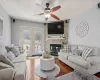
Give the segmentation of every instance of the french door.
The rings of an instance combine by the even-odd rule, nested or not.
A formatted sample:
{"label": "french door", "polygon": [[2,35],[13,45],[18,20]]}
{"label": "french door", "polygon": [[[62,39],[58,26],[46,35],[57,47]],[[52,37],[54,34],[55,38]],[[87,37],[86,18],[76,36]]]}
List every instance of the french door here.
{"label": "french door", "polygon": [[20,46],[22,46],[25,51],[25,53],[30,54],[35,54],[33,53],[37,54],[35,53],[41,53],[41,52],[44,48],[44,31],[39,28],[25,27],[20,27]]}

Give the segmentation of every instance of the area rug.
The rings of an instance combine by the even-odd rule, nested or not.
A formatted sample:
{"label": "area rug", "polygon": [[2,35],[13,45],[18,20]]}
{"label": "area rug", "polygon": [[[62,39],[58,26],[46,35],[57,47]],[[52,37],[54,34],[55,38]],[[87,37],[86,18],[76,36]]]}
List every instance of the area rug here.
{"label": "area rug", "polygon": [[[55,77],[58,73],[59,75],[60,69],[60,67],[56,64],[55,63],[55,68],[52,70],[48,71],[44,71],[40,69],[40,65],[37,66],[35,70],[35,73],[40,77],[45,78],[49,78]],[[53,77],[51,77],[51,76],[52,76]]]}
{"label": "area rug", "polygon": [[81,77],[81,75],[78,76],[76,72],[72,72],[67,74],[66,74],[55,79],[53,80],[100,80],[99,78],[93,75],[92,76],[84,77],[85,78]]}

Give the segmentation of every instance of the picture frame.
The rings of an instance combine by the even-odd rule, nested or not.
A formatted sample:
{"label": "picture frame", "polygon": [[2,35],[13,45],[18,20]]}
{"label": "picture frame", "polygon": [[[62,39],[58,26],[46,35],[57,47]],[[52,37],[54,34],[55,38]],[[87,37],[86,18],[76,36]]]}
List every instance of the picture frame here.
{"label": "picture frame", "polygon": [[0,17],[0,38],[3,38],[3,19],[4,18]]}

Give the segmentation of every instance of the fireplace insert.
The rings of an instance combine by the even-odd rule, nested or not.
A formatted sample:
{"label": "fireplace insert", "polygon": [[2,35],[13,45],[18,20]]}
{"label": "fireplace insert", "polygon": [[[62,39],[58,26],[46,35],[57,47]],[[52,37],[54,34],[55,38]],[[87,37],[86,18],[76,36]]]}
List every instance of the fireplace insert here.
{"label": "fireplace insert", "polygon": [[61,48],[61,44],[50,44],[50,49],[51,55],[56,56],[58,56],[58,52],[59,52]]}

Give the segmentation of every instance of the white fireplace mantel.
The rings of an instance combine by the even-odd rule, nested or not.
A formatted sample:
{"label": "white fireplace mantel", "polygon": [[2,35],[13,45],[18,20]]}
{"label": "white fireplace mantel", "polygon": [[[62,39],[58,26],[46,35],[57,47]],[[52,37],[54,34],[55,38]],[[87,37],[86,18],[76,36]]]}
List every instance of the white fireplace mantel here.
{"label": "white fireplace mantel", "polygon": [[64,40],[66,38],[46,38],[46,40]]}

